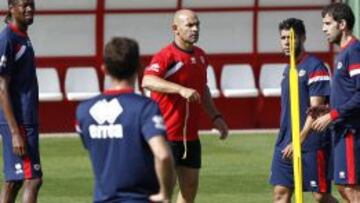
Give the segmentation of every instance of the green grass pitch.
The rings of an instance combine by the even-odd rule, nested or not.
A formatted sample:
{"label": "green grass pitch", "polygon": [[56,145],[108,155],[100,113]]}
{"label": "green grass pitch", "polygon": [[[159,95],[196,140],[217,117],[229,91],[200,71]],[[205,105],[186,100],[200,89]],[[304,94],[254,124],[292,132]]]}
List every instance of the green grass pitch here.
{"label": "green grass pitch", "polygon": [[[273,151],[273,147],[276,137],[274,134],[237,134],[231,136],[225,141],[220,141],[217,136],[209,135],[205,135],[201,136],[203,153],[203,166],[201,172],[199,192],[197,197],[196,202],[201,203],[263,203],[272,201],[272,188],[268,183],[269,170]],[[44,183],[41,189],[39,199],[39,203],[87,203],[92,201],[92,174],[87,154],[78,138],[71,137],[69,138],[41,138],[41,145],[42,163],[44,174]],[[310,194],[304,192],[304,203],[313,202]],[[337,192],[334,192],[335,196],[339,197]],[[174,194],[178,193],[175,188]],[[1,173],[0,180],[3,180]]]}

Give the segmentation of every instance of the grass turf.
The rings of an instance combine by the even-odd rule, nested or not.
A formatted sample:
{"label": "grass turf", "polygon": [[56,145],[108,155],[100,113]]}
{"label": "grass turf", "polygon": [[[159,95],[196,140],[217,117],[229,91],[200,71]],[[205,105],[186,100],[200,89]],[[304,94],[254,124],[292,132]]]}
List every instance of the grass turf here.
{"label": "grass turf", "polygon": [[[231,136],[225,141],[221,141],[215,136],[202,135],[203,163],[201,173],[199,190],[196,202],[203,203],[260,203],[272,201],[272,188],[268,183],[269,170],[272,156],[273,148],[276,136],[272,134],[240,134]],[[42,163],[44,174],[44,183],[41,189],[39,199],[39,203],[80,203],[91,202],[92,198],[92,173],[86,151],[82,147],[79,138],[41,138],[41,145]],[[304,192],[304,202],[313,202],[310,194]],[[176,188],[174,194],[174,198],[177,193]],[[0,179],[2,181],[2,173]],[[338,197],[337,191],[335,194]]]}

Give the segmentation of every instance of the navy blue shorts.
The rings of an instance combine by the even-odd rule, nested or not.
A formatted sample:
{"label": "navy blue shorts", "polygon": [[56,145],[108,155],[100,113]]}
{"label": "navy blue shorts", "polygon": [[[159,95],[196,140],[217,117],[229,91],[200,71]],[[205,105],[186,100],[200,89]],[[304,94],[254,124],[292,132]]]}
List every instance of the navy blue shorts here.
{"label": "navy blue shorts", "polygon": [[333,176],[335,184],[342,185],[360,185],[360,159],[359,161],[360,155],[360,130],[353,130],[345,129],[341,130],[337,129],[339,130],[333,131],[334,160],[334,172]]}
{"label": "navy blue shorts", "polygon": [[12,137],[8,125],[0,125],[0,133],[2,137],[3,141],[3,149],[4,171],[5,181],[14,181],[19,180],[32,179],[42,177],[42,173],[40,161],[39,150],[39,137],[38,126],[25,126],[21,128],[21,130],[25,136],[27,154],[22,157],[18,156],[13,153]]}
{"label": "navy blue shorts", "polygon": [[[331,192],[331,180],[329,177],[329,167],[330,147],[326,147],[316,151],[302,152],[303,191],[327,193]],[[279,185],[284,186],[290,188],[294,188],[293,167],[292,160],[282,158],[282,154],[280,150],[275,149],[271,169],[270,180],[270,184],[274,185]]]}
{"label": "navy blue shorts", "polygon": [[[151,203],[150,200],[146,199],[127,199],[127,200],[111,201],[111,203]],[[101,202],[96,201],[96,202],[93,203],[108,203],[106,202]]]}
{"label": "navy blue shorts", "polygon": [[111,203],[109,202],[114,203],[151,203],[149,199],[147,198],[149,197],[135,197],[130,196],[126,197],[123,197],[111,200],[103,201],[94,201],[94,203]]}

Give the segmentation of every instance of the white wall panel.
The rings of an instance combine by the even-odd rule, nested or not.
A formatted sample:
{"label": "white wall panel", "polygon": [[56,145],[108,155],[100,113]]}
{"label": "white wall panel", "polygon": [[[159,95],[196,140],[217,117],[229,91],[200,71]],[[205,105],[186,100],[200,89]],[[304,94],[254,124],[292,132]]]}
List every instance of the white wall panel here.
{"label": "white wall panel", "polygon": [[177,0],[130,0],[106,0],[106,9],[128,9],[133,8],[131,9],[148,8],[176,8],[177,4]]}
{"label": "white wall panel", "polygon": [[206,12],[199,12],[198,14],[201,22],[200,25],[200,35],[199,46],[203,48],[207,53],[248,53],[252,52],[253,29],[253,16],[252,12],[218,12],[214,13]]}
{"label": "white wall panel", "polygon": [[95,55],[95,16],[89,15],[40,15],[35,17],[34,23],[29,30],[29,34],[33,44],[37,56],[82,56]]}
{"label": "white wall panel", "polygon": [[243,6],[245,7],[254,6],[254,0],[241,0],[236,1],[232,0],[220,0],[222,1],[216,0],[183,0],[183,6],[186,7],[197,8],[201,7],[199,8],[217,7],[215,8],[224,7],[239,7]]}
{"label": "white wall panel", "polygon": [[6,15],[0,15],[0,30],[1,30],[5,27],[6,23],[4,22],[5,16]]}
{"label": "white wall panel", "polygon": [[326,5],[331,3],[331,0],[259,0],[259,6],[321,6]]}
{"label": "white wall panel", "polygon": [[171,29],[171,25],[173,14],[167,13],[162,13],[160,14],[110,14],[105,16],[105,43],[109,41],[111,37],[116,36],[124,36],[132,38],[138,41],[140,46],[140,51],[142,55],[147,54],[153,54],[159,51],[160,49],[173,40],[173,35]]}
{"label": "white wall panel", "polygon": [[[78,9],[85,10],[94,10],[96,7],[96,0],[35,0],[35,6],[37,10],[54,10],[58,9],[65,10],[80,10]],[[0,9],[2,10],[6,10],[7,8],[7,0],[1,0],[0,3]]]}
{"label": "white wall panel", "polygon": [[259,52],[280,52],[280,46],[278,26],[281,21],[287,18],[291,17],[295,17],[303,20],[306,28],[307,35],[307,39],[305,45],[306,50],[311,51],[328,51],[328,44],[326,40],[325,36],[322,31],[322,20],[321,16],[320,11],[264,11],[259,13],[258,36],[258,48]]}
{"label": "white wall panel", "polygon": [[7,10],[7,1],[3,0],[4,1],[0,1],[0,10]]}
{"label": "white wall panel", "polygon": [[96,0],[36,0],[35,2],[35,6],[37,10],[55,10],[59,9],[64,10],[94,10],[96,7]]}

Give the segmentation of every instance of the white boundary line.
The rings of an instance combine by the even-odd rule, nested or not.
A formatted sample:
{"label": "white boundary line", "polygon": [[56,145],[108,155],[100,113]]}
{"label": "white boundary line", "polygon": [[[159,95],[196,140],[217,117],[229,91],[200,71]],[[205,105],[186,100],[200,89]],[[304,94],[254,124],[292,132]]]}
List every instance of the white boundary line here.
{"label": "white boundary line", "polygon": [[[248,129],[244,130],[238,129],[232,129],[234,130],[229,130],[229,134],[233,135],[234,134],[261,134],[268,133],[273,134],[278,133],[278,130],[280,129]],[[54,138],[69,137],[78,137],[78,134],[74,132],[75,133],[41,133],[40,136],[41,138],[56,137]],[[220,133],[215,129],[211,129],[213,130],[203,130],[199,131],[199,134],[202,135],[207,135],[205,134],[213,135],[217,135]]]}

